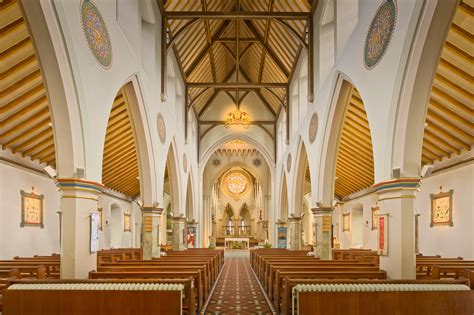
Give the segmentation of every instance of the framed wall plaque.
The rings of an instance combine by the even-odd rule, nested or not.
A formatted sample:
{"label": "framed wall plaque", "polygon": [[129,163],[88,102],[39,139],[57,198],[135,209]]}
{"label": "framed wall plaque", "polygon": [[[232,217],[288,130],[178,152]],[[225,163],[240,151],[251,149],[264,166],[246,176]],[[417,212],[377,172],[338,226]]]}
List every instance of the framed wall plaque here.
{"label": "framed wall plaque", "polygon": [[377,217],[379,214],[380,210],[379,206],[376,206],[371,208],[372,212],[372,225],[371,230],[377,230],[378,223],[377,218]]}
{"label": "framed wall plaque", "polygon": [[343,213],[343,232],[347,232],[350,231],[350,213]]}
{"label": "framed wall plaque", "polygon": [[124,232],[131,232],[131,214],[129,213],[124,213]]}
{"label": "framed wall plaque", "polygon": [[384,214],[380,215],[380,213],[377,217],[378,224],[377,243],[377,251],[379,255],[383,256],[387,256],[388,254],[388,214]]}
{"label": "framed wall plaque", "polygon": [[453,190],[446,192],[441,192],[437,194],[430,194],[431,202],[431,222],[430,227],[447,225],[448,226],[453,226],[452,211],[452,202]]}
{"label": "framed wall plaque", "polygon": [[43,205],[44,195],[38,195],[33,192],[29,193],[25,192],[26,191],[21,190],[21,220],[20,227],[30,226],[44,228],[43,215]]}

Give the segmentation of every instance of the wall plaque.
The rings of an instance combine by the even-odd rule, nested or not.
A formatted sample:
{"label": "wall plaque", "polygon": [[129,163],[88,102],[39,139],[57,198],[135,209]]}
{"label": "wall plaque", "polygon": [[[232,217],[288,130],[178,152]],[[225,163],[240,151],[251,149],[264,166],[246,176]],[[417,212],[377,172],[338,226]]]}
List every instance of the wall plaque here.
{"label": "wall plaque", "polygon": [[431,222],[430,227],[447,225],[448,226],[453,226],[452,211],[452,202],[453,190],[446,192],[441,192],[437,194],[430,194],[431,202]]}
{"label": "wall plaque", "polygon": [[33,226],[42,228],[44,227],[43,218],[43,204],[44,196],[35,194],[33,190],[31,193],[24,192],[26,191],[21,190],[21,222],[20,226],[22,227],[29,226]]}

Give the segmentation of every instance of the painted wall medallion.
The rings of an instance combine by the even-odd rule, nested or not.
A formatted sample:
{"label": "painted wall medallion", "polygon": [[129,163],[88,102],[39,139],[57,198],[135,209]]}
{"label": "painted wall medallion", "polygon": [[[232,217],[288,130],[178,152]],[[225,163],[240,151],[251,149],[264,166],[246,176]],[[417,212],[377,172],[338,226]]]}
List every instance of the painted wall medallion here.
{"label": "painted wall medallion", "polygon": [[318,124],[318,117],[316,113],[315,112],[312,116],[309,127],[309,139],[310,143],[313,143],[315,139],[317,134]]}
{"label": "painted wall medallion", "polygon": [[83,0],[81,8],[81,19],[83,31],[89,47],[95,58],[99,63],[99,64],[105,68],[110,68],[112,61],[113,54],[112,51],[112,46],[109,34],[104,20],[99,10],[91,0]]}
{"label": "painted wall medallion", "polygon": [[256,167],[259,167],[262,163],[260,159],[259,158],[255,158],[253,161],[253,165]]}
{"label": "painted wall medallion", "polygon": [[287,172],[290,172],[291,168],[292,158],[290,153],[287,158]]}
{"label": "painted wall medallion", "polygon": [[441,191],[437,194],[430,194],[431,202],[431,222],[430,227],[447,225],[448,226],[453,226],[452,211],[452,202],[453,190],[446,192]]}
{"label": "painted wall medallion", "polygon": [[31,193],[24,192],[26,191],[21,190],[21,222],[20,226],[23,227],[27,226],[31,226],[43,228],[44,227],[43,218],[43,202],[44,196],[35,194],[33,190]]}
{"label": "painted wall medallion", "polygon": [[372,69],[379,63],[386,51],[393,35],[396,23],[397,13],[397,7],[396,0],[385,0],[379,7],[370,25],[365,42],[364,53],[364,63],[367,69]]}
{"label": "painted wall medallion", "polygon": [[188,167],[188,163],[186,154],[184,152],[183,157],[183,169],[186,174]]}
{"label": "painted wall medallion", "polygon": [[160,140],[163,143],[165,143],[166,139],[166,125],[163,117],[159,112],[157,119],[158,132]]}

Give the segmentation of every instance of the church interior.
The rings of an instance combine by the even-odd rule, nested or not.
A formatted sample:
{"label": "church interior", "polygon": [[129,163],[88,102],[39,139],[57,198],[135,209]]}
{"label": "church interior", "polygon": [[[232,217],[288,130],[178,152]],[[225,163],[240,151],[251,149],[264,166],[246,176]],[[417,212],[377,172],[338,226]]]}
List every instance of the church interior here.
{"label": "church interior", "polygon": [[474,0],[1,0],[0,124],[0,315],[159,314],[363,314],[474,315]]}

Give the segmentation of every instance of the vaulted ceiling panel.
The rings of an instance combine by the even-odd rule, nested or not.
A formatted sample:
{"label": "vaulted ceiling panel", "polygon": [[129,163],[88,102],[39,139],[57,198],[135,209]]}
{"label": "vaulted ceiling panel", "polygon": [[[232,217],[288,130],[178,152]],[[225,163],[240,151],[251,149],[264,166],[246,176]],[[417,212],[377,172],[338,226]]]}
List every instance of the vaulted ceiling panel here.
{"label": "vaulted ceiling panel", "polygon": [[474,127],[474,83],[474,68],[472,64],[473,57],[472,40],[474,30],[472,24],[474,9],[468,2],[464,0],[459,3],[445,43],[443,48],[434,79],[429,102],[424,133],[422,156],[422,164],[432,164],[436,161],[458,154],[463,150],[471,150],[474,143],[473,131]]}
{"label": "vaulted ceiling panel", "polygon": [[55,165],[55,147],[47,94],[37,56],[29,33],[28,26],[22,14],[19,4],[15,1],[4,1],[0,6],[0,19],[2,38],[0,45],[1,57],[0,70],[0,141],[3,150],[9,149],[14,153],[21,153],[23,157],[27,156],[42,163]]}
{"label": "vaulted ceiling panel", "polygon": [[108,188],[132,197],[136,196],[140,193],[138,159],[133,131],[130,118],[127,100],[122,88],[117,95],[114,101],[109,118],[106,134],[103,155],[102,178],[102,183]]}
{"label": "vaulted ceiling panel", "polygon": [[[237,86],[241,96],[251,91],[260,99],[261,103],[272,111],[274,115],[279,112],[286,96],[288,81],[295,67],[300,50],[306,45],[307,20],[313,1],[303,0],[267,0],[263,1],[245,0],[221,0],[217,1],[203,0],[167,0],[164,5],[163,11],[169,27],[168,40],[176,34],[180,34],[173,43],[177,58],[181,65],[191,101],[197,113],[202,113],[213,99],[217,99],[217,94],[224,93],[231,96],[238,106],[240,99],[234,96]],[[259,17],[251,16],[259,12],[277,12],[286,14],[286,19]],[[197,87],[194,83],[209,83],[205,92],[189,91]],[[273,87],[272,84],[282,84],[287,86]],[[242,13],[246,17],[239,18]],[[244,86],[250,83],[252,87]],[[212,88],[217,84],[219,88]],[[220,15],[217,19],[216,14]]]}
{"label": "vaulted ceiling panel", "polygon": [[342,198],[361,190],[370,187],[374,182],[374,167],[371,136],[367,117],[363,103],[357,90],[352,88],[351,96],[349,97],[339,143],[336,168],[335,193],[337,197]]}

